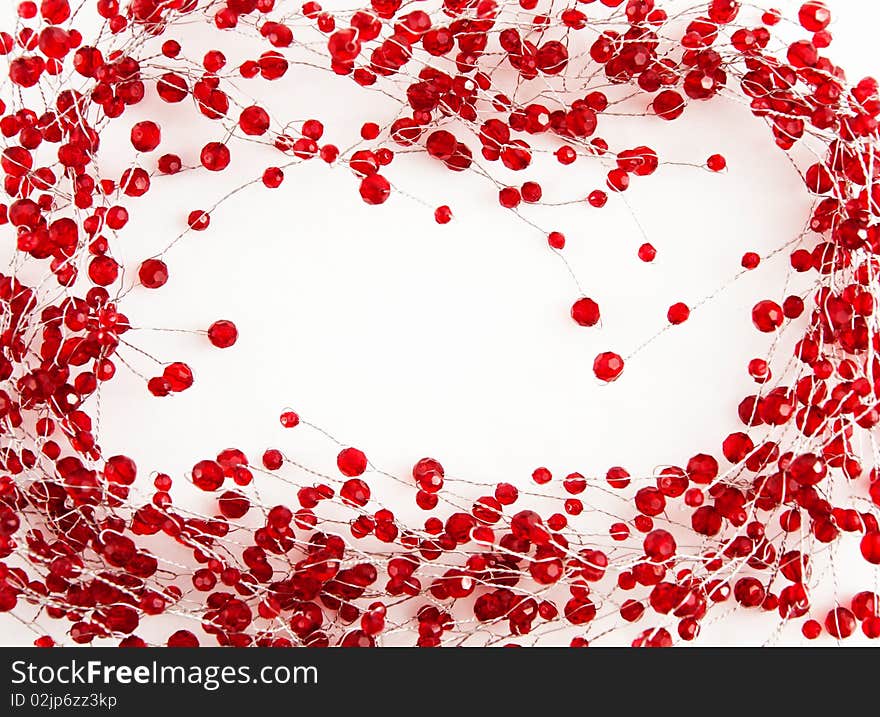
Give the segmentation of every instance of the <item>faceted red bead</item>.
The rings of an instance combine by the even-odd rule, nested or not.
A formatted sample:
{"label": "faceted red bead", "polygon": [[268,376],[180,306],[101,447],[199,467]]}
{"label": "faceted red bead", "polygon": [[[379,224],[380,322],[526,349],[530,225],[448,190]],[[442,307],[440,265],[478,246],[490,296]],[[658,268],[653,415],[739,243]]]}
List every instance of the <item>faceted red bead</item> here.
{"label": "faceted red bead", "polygon": [[226,348],[230,347],[236,343],[238,336],[237,328],[233,322],[226,320],[217,320],[208,329],[208,337],[210,341],[215,347],[222,348]]}
{"label": "faceted red bead", "polygon": [[370,491],[369,487],[363,480],[356,478],[352,478],[344,483],[340,491],[340,496],[344,501],[351,505],[358,506],[362,506],[366,505],[370,498]]}
{"label": "faceted red bead", "polygon": [[752,311],[752,320],[755,326],[761,331],[767,333],[775,331],[781,327],[784,321],[784,314],[781,307],[777,303],[770,300],[763,300],[755,305]]}
{"label": "faceted red bead", "polygon": [[593,370],[596,377],[605,382],[612,382],[618,379],[622,373],[624,368],[624,361],[619,355],[613,352],[602,352],[594,359]]}
{"label": "faceted red bead", "polygon": [[672,305],[667,312],[667,318],[670,324],[676,325],[684,323],[690,317],[690,308],[685,304],[680,302]]}
{"label": "faceted red bead", "polygon": [[452,218],[452,211],[447,205],[443,205],[435,209],[434,215],[435,221],[439,224],[446,224],[450,222]]}
{"label": "faceted red bead", "polygon": [[260,136],[266,133],[270,125],[270,119],[268,114],[263,108],[256,105],[252,105],[242,110],[239,119],[239,126],[244,134],[251,136]]}
{"label": "faceted red bead", "polygon": [[161,132],[159,127],[156,123],[149,121],[143,121],[134,125],[131,131],[131,142],[135,149],[141,152],[150,152],[156,149],[159,145],[161,141]]}
{"label": "faceted red bead", "polygon": [[824,2],[816,0],[812,0],[803,4],[800,9],[798,15],[801,25],[810,32],[818,32],[823,30],[831,23],[831,14]]}
{"label": "faceted red bead", "polygon": [[599,305],[592,299],[585,297],[575,302],[571,309],[571,315],[575,322],[581,326],[590,327],[594,326],[600,321],[600,312]]}
{"label": "faceted red bead", "polygon": [[850,636],[854,633],[856,626],[856,620],[853,614],[849,609],[842,607],[838,607],[828,613],[824,623],[826,631],[833,637],[839,639],[844,639]]}
{"label": "faceted red bead", "polygon": [[684,99],[678,92],[671,90],[665,90],[657,95],[653,101],[653,108],[656,114],[663,119],[671,121],[678,118],[683,114],[685,107],[685,103]]}
{"label": "faceted red bead", "polygon": [[421,491],[431,494],[439,492],[443,488],[444,471],[443,467],[439,462],[432,458],[423,458],[414,465],[412,472],[414,478]]}
{"label": "faceted red bead", "polygon": [[300,420],[298,414],[293,411],[286,411],[281,414],[280,419],[281,424],[286,428],[290,428],[295,427],[299,424]]}
{"label": "faceted red bead", "polygon": [[389,198],[391,189],[390,184],[382,175],[377,173],[363,178],[361,182],[359,191],[362,198],[367,204],[374,205],[382,204]]}
{"label": "faceted red bead", "polygon": [[168,269],[166,265],[163,261],[156,259],[148,259],[142,263],[139,269],[138,275],[141,282],[144,287],[154,289],[161,287],[168,281]]}
{"label": "faceted red bead", "polygon": [[221,487],[224,481],[225,476],[222,468],[218,463],[208,460],[203,460],[196,464],[192,470],[192,478],[194,485],[204,491],[209,492],[214,491]]}
{"label": "faceted red bead", "polygon": [[337,466],[342,474],[349,477],[356,477],[362,475],[365,471],[367,467],[367,458],[363,452],[352,447],[341,450],[337,457]]}
{"label": "faceted red bead", "polygon": [[203,147],[200,157],[202,165],[210,171],[221,171],[225,169],[229,166],[231,158],[230,152],[228,148],[225,144],[218,142],[210,142]]}

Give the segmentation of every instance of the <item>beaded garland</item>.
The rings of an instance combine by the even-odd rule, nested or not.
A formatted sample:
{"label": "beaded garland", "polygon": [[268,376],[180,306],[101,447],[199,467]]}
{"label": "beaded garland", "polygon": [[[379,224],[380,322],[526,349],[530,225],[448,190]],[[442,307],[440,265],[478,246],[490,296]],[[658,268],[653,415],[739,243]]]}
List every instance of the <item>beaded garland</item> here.
{"label": "beaded garland", "polygon": [[[3,242],[16,241],[15,258],[0,287],[0,612],[59,620],[73,643],[261,646],[374,646],[394,640],[421,646],[516,643],[563,634],[573,647],[598,640],[653,647],[694,640],[707,619],[755,610],[800,623],[805,638],[880,637],[880,599],[871,585],[830,607],[811,601],[814,556],[852,533],[864,562],[880,566],[880,475],[873,440],[880,417],[878,117],[880,94],[873,78],[851,84],[828,58],[830,12],[823,2],[805,2],[798,13],[801,38],[771,50],[784,17],[730,0],[705,0],[692,10],[668,16],[659,0],[582,0],[563,9],[544,0],[439,0],[422,4],[378,0],[358,11],[328,12],[312,0],[301,6],[282,0],[52,0],[18,4],[18,24],[0,36],[10,81],[2,96]],[[133,488],[147,480],[127,455],[104,455],[96,439],[94,398],[99,385],[113,380],[134,331],[125,310],[125,273],[113,253],[133,212],[146,212],[152,183],[184,171],[219,173],[254,140],[274,148],[279,160],[253,181],[276,191],[299,163],[324,162],[354,174],[362,201],[382,205],[398,188],[390,182],[396,152],[418,153],[453,172],[477,171],[505,210],[543,202],[542,185],[532,177],[513,187],[494,179],[493,166],[527,175],[534,156],[550,141],[559,170],[591,158],[609,161],[605,186],[590,191],[584,203],[597,210],[655,172],[663,160],[650,146],[612,147],[597,134],[629,97],[637,96],[652,122],[674,122],[692,106],[727,94],[743,99],[801,170],[805,191],[816,197],[806,233],[788,246],[792,270],[813,282],[806,294],[758,301],[750,311],[755,329],[774,337],[799,319],[804,327],[784,370],[774,378],[770,359],[756,358],[746,366],[757,387],[738,407],[743,427],[716,446],[640,481],[619,466],[598,477],[573,473],[556,482],[545,467],[532,472],[541,496],[504,482],[482,487],[479,497],[461,496],[439,460],[423,457],[404,478],[382,474],[358,447],[340,447],[336,475],[316,475],[273,447],[254,462],[234,447],[196,462],[186,480],[212,498],[213,513],[200,516],[176,500],[172,476],[154,475],[151,501],[136,501]],[[237,89],[248,82],[276,82],[296,71],[298,49],[343,80],[399,99],[400,114],[386,126],[369,121],[360,126],[361,146],[345,151],[327,141],[319,118],[282,124]],[[200,148],[197,168],[164,149],[161,124],[146,119],[131,126],[128,147],[104,147],[107,128],[148,97],[217,124]],[[177,360],[143,382],[156,400],[191,389],[198,371]],[[174,36],[179,26],[195,23],[211,27],[217,48],[194,61]],[[134,291],[160,290],[169,279],[169,251],[140,261]],[[597,381],[616,382],[626,372],[626,358],[609,347],[591,359]],[[428,517],[422,525],[405,523],[388,508],[390,488],[407,494]],[[599,331],[601,305],[585,295],[572,302],[571,319],[585,331]],[[291,486],[288,502],[259,506],[253,486],[283,476]],[[253,60],[227,67],[223,44],[233,31],[252,42]],[[131,153],[131,166],[118,177],[101,176],[95,160],[105,151]],[[206,329],[206,339],[220,350],[235,347],[236,324],[222,318]],[[187,208],[179,239],[211,228],[211,210]],[[616,516],[591,509],[590,491],[608,490],[621,498]],[[23,262],[38,263],[52,279],[28,286],[15,273]],[[186,627],[159,634],[149,624],[159,615],[175,615]],[[670,325],[686,323],[695,307],[675,302],[666,313]],[[294,431],[315,428],[287,409],[280,422]],[[566,236],[548,231],[548,250],[564,256]],[[705,161],[708,172],[726,172],[726,158],[715,153]],[[822,153],[804,165],[796,150],[809,142]],[[452,208],[441,204],[432,217],[440,225],[453,220]],[[763,258],[751,252],[742,256],[742,272],[754,270]],[[644,242],[637,258],[651,263],[657,249]],[[51,647],[56,639],[40,633],[34,644]],[[573,523],[583,513],[590,531]],[[182,558],[166,559],[166,544]]]}

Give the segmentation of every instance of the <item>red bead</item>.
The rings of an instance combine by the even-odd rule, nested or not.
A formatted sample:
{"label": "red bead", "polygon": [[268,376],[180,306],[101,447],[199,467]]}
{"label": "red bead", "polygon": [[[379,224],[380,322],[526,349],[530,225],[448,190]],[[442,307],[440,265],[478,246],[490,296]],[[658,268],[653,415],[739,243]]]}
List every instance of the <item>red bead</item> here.
{"label": "red bead", "polygon": [[606,474],[606,480],[611,487],[617,489],[622,489],[626,487],[630,484],[630,474],[623,467],[611,467]]}
{"label": "red bead", "polygon": [[210,341],[215,347],[222,348],[226,348],[230,347],[236,343],[238,336],[237,328],[233,322],[226,320],[219,320],[210,325],[208,332],[208,337]]}
{"label": "red bead", "polygon": [[200,155],[200,159],[203,166],[210,171],[221,171],[225,169],[229,166],[231,157],[229,149],[225,144],[217,142],[212,142],[205,145],[202,150]]}
{"label": "red bead", "polygon": [[624,169],[614,169],[609,172],[607,176],[607,184],[610,189],[616,192],[622,192],[627,190],[630,185],[630,176]]}
{"label": "red bead", "polygon": [[134,125],[131,131],[131,142],[134,148],[140,152],[150,152],[156,149],[159,145],[161,141],[161,132],[159,126],[153,122],[149,121],[143,121]]}
{"label": "red bead", "polygon": [[519,190],[514,187],[505,187],[499,191],[499,203],[504,207],[510,209],[516,208],[519,204],[521,200],[521,196]]}
{"label": "red bead", "polygon": [[204,491],[209,492],[217,490],[224,482],[224,475],[223,470],[219,464],[213,461],[207,460],[203,460],[196,464],[192,470],[192,478],[194,485]]}
{"label": "red bead", "polygon": [[685,304],[680,302],[672,305],[667,312],[667,318],[670,324],[676,325],[684,323],[690,317],[690,308]]}
{"label": "red bead", "polygon": [[266,133],[270,125],[270,119],[268,113],[262,108],[256,105],[252,105],[244,109],[241,113],[239,119],[239,126],[244,134],[250,136],[260,136]]}
{"label": "red bead", "polygon": [[423,458],[414,465],[412,472],[413,477],[420,489],[425,492],[431,494],[439,492],[442,489],[445,475],[443,467],[439,462],[432,458]]}
{"label": "red bead", "polygon": [[748,270],[752,270],[758,267],[760,263],[760,256],[756,253],[752,252],[748,252],[743,255],[741,262],[742,267]]}
{"label": "red bead", "polygon": [[678,118],[683,114],[685,106],[684,98],[678,92],[670,90],[666,90],[658,94],[653,101],[653,108],[656,114],[663,119],[671,121]]}
{"label": "red bead", "polygon": [[299,424],[300,420],[298,414],[292,411],[286,411],[281,414],[280,419],[281,424],[286,428],[291,428],[295,427]]}
{"label": "red bead", "polygon": [[599,305],[591,299],[585,297],[575,302],[571,309],[571,315],[574,321],[581,326],[590,327],[595,326],[600,320],[600,312]]}
{"label": "red bead", "polygon": [[187,221],[189,227],[194,231],[204,231],[210,224],[210,216],[208,213],[201,210],[195,210],[189,213]]}
{"label": "red bead", "polygon": [[593,190],[588,197],[588,203],[595,208],[601,208],[605,206],[609,197],[604,191],[598,190]]}
{"label": "red bead", "polygon": [[168,269],[166,265],[163,261],[156,259],[148,259],[142,263],[139,269],[138,275],[141,282],[144,287],[154,289],[159,288],[167,282],[168,278]]}
{"label": "red bead", "polygon": [[602,352],[594,359],[593,370],[596,377],[605,382],[612,382],[618,379],[622,373],[624,368],[624,361],[619,355],[613,352]]}
{"label": "red bead", "polygon": [[656,250],[650,243],[645,243],[640,246],[638,250],[638,256],[641,261],[648,263],[653,262],[656,257]]}
{"label": "red bead", "polygon": [[667,531],[661,529],[657,529],[648,534],[645,538],[643,544],[646,556],[653,562],[664,562],[675,555],[676,547],[676,543],[672,535]]}
{"label": "red bead", "polygon": [[451,209],[447,205],[443,205],[435,209],[434,216],[436,223],[443,225],[449,223],[453,217]]}
{"label": "red bead", "polygon": [[880,565],[880,532],[873,531],[868,533],[861,539],[860,548],[862,554],[866,561],[875,565]]}
{"label": "red bead", "polygon": [[548,243],[551,248],[558,250],[562,250],[565,246],[566,240],[564,234],[554,231],[549,233],[548,238]]}
{"label": "red bead", "polygon": [[337,455],[337,466],[342,474],[349,477],[357,477],[364,473],[367,467],[367,460],[365,454],[361,451],[355,448],[345,448]]}
{"label": "red bead", "polygon": [[809,640],[817,639],[821,634],[822,629],[820,623],[815,620],[807,620],[802,624],[801,630],[804,637]]}
{"label": "red bead", "polygon": [[755,326],[761,331],[767,333],[773,332],[780,328],[784,321],[784,314],[781,307],[775,302],[768,300],[764,300],[755,305],[752,311],[752,320]]}
{"label": "red bead", "polygon": [[274,189],[279,187],[282,183],[284,179],[284,173],[279,167],[270,167],[263,171],[262,182],[267,188]]}
{"label": "red bead", "polygon": [[370,490],[367,484],[363,480],[356,478],[352,478],[344,483],[340,491],[340,496],[348,505],[361,506],[366,505],[370,498]]}
{"label": "red bead", "polygon": [[532,479],[536,484],[541,485],[549,483],[552,479],[552,475],[551,471],[544,467],[539,467],[532,472]]}
{"label": "red bead", "polygon": [[362,179],[359,191],[361,196],[365,203],[372,205],[379,205],[384,203],[390,195],[390,184],[381,174],[373,174]]}
{"label": "red bead", "polygon": [[798,15],[801,25],[810,32],[818,32],[823,30],[831,23],[831,14],[824,2],[813,0],[803,4],[800,9]]}
{"label": "red bead", "polygon": [[707,167],[714,172],[720,172],[727,168],[727,164],[726,159],[722,155],[716,154],[709,157],[707,161]]}
{"label": "red bead", "polygon": [[856,626],[856,620],[853,614],[849,609],[842,607],[838,607],[828,613],[824,623],[826,631],[833,637],[839,639],[844,639],[850,636],[854,633]]}

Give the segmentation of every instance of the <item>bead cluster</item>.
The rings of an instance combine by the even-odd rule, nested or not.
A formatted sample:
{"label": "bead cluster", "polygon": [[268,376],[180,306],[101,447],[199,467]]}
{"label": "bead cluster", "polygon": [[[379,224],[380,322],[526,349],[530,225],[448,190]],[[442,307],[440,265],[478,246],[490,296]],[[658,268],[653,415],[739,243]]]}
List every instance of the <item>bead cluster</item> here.
{"label": "bead cluster", "polygon": [[[728,604],[801,622],[804,637],[880,637],[880,598],[870,587],[831,607],[810,600],[814,554],[854,533],[865,562],[880,566],[880,478],[876,458],[857,447],[880,423],[880,332],[877,307],[880,236],[877,81],[852,83],[822,52],[831,43],[829,11],[822,2],[805,2],[797,18],[808,35],[772,53],[779,12],[755,13],[736,0],[705,0],[698,9],[670,17],[656,0],[583,0],[564,9],[536,0],[444,0],[416,10],[398,0],[378,0],[356,12],[330,13],[312,0],[295,9],[281,0],[88,0],[101,29],[91,34],[70,0],[25,1],[18,4],[18,25],[0,36],[11,83],[0,112],[5,203],[0,218],[16,241],[16,261],[38,262],[55,282],[29,286],[11,274],[0,278],[0,612],[24,613],[29,605],[62,624],[74,644],[109,638],[125,646],[144,645],[150,617],[171,613],[196,621],[150,644],[372,646],[393,638],[424,646],[518,642],[567,627],[574,647],[611,634],[635,646],[667,646],[696,638],[705,619]],[[664,160],[651,146],[613,148],[596,133],[614,119],[618,87],[643,99],[648,121],[675,122],[692,104],[731,94],[745,99],[784,153],[808,141],[822,146],[821,158],[802,168],[804,191],[816,197],[808,230],[790,249],[791,268],[815,282],[808,294],[762,299],[750,310],[755,329],[773,336],[802,320],[790,370],[774,380],[770,358],[756,358],[745,367],[757,387],[738,406],[743,429],[722,438],[716,448],[639,478],[616,466],[601,476],[568,475],[557,481],[545,467],[533,471],[533,491],[503,481],[468,499],[453,491],[464,486],[435,457],[415,460],[411,475],[392,481],[355,446],[338,450],[336,476],[311,474],[274,447],[255,461],[234,448],[195,461],[187,480],[216,503],[213,515],[195,515],[175,499],[174,477],[155,473],[148,503],[135,498],[147,479],[128,456],[104,456],[96,437],[95,393],[115,376],[135,329],[124,311],[123,268],[113,254],[133,211],[144,212],[153,183],[182,171],[226,172],[251,140],[270,145],[279,159],[252,181],[276,191],[297,165],[314,160],[349,170],[365,204],[381,205],[395,194],[393,160],[404,150],[454,173],[478,169],[503,212],[545,202],[543,187],[528,172],[548,141],[559,170],[591,159],[606,163],[604,182],[581,200],[597,211],[655,173]],[[317,34],[309,59],[363,88],[378,88],[400,100],[401,112],[387,127],[370,120],[360,126],[361,146],[346,152],[326,140],[320,119],[280,124],[235,88],[248,82],[277,82],[295,70],[294,50]],[[147,97],[188,108],[219,127],[198,149],[197,169],[166,149],[158,121],[138,121],[128,133],[131,166],[118,177],[103,176],[97,165],[107,128]],[[166,398],[194,386],[195,370],[177,360],[144,377],[145,391]],[[174,35],[179,24],[210,24],[218,47],[194,62]],[[135,290],[158,291],[170,280],[169,251],[140,261]],[[567,310],[584,331],[601,331],[602,309],[596,297],[578,296]],[[591,359],[597,381],[623,380],[628,358],[608,347]],[[406,523],[387,507],[390,488],[406,492],[427,517],[422,525]],[[259,505],[253,483],[282,477],[292,486],[289,502]],[[229,68],[221,47],[231,31],[248,35],[255,56]],[[217,349],[236,345],[235,323],[220,317],[203,332]],[[188,207],[180,236],[210,229],[212,210]],[[615,517],[591,509],[591,492],[618,494],[622,506]],[[554,87],[526,102],[504,85],[505,72],[520,86]],[[667,308],[669,325],[686,323],[696,308],[680,301]],[[562,257],[567,237],[552,228],[538,237]],[[289,408],[279,416],[283,427],[304,431],[310,426]],[[494,164],[528,178],[514,186],[495,179]],[[726,157],[713,153],[703,163],[708,172],[726,172]],[[185,562],[163,558],[163,540],[183,551]],[[447,225],[455,212],[438,202],[432,218]],[[654,262],[658,250],[647,242],[637,250],[640,261]],[[848,485],[856,499],[841,502],[831,481]],[[741,271],[757,269],[762,257],[747,252]],[[41,634],[34,644],[50,647],[54,638]]]}

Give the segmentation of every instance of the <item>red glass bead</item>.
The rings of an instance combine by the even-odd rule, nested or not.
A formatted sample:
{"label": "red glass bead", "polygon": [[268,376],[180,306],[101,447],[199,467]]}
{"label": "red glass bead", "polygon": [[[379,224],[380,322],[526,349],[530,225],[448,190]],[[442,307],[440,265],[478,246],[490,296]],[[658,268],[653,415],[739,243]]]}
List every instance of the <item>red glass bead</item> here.
{"label": "red glass bead", "polygon": [[453,217],[451,209],[447,205],[443,205],[435,209],[434,216],[436,222],[441,225],[449,223]]}
{"label": "red glass bead", "polygon": [[850,636],[855,632],[856,624],[856,620],[853,614],[849,609],[842,607],[838,607],[828,613],[825,619],[824,625],[827,632],[833,637],[839,639],[844,639]]}
{"label": "red glass bead", "polygon": [[803,4],[800,9],[798,15],[801,25],[810,32],[818,32],[823,30],[831,23],[831,14],[824,2],[813,0]]}
{"label": "red glass bead", "polygon": [[575,302],[571,309],[571,315],[574,321],[581,326],[590,327],[595,326],[600,320],[600,311],[599,306],[594,300],[584,297]]}
{"label": "red glass bead", "polygon": [[722,155],[716,154],[709,157],[707,161],[707,167],[714,172],[720,172],[727,168],[727,164],[726,159]]}
{"label": "red glass bead", "polygon": [[690,308],[685,304],[680,302],[672,305],[667,312],[667,318],[670,324],[675,325],[684,323],[690,317]]}
{"label": "red glass bead", "polygon": [[412,472],[413,477],[420,489],[425,492],[431,494],[439,492],[443,486],[445,473],[443,467],[439,462],[432,458],[423,458],[414,465]]}
{"label": "red glass bead", "polygon": [[225,476],[223,470],[219,464],[213,461],[207,460],[203,460],[196,464],[192,470],[192,478],[194,485],[204,491],[209,492],[217,490],[223,484]]}
{"label": "red glass bead", "polygon": [[624,368],[624,361],[619,355],[613,352],[602,352],[594,359],[593,370],[596,377],[605,382],[612,382],[618,379],[622,373]]}
{"label": "red glass bead", "polygon": [[755,305],[752,311],[752,320],[755,326],[761,331],[767,333],[773,332],[780,328],[784,321],[784,314],[781,307],[775,302],[768,300],[764,300]]}
{"label": "red glass bead", "polygon": [[156,149],[159,145],[161,141],[161,132],[159,127],[156,123],[149,121],[142,121],[134,125],[131,131],[131,142],[134,148],[140,152],[150,152]]}
{"label": "red glass bead", "polygon": [[641,261],[648,263],[653,262],[656,257],[656,250],[650,243],[643,243],[638,250],[638,256]]}
{"label": "red glass bead", "polygon": [[588,203],[595,208],[601,208],[606,205],[608,198],[607,194],[603,191],[599,190],[593,190],[588,197]]}
{"label": "red glass bead", "polygon": [[200,156],[201,164],[210,171],[215,172],[224,170],[229,166],[231,158],[230,152],[228,148],[225,144],[218,142],[210,142],[203,147]]}
{"label": "red glass bead", "polygon": [[539,467],[532,472],[532,480],[537,484],[541,485],[549,483],[552,479],[552,475],[551,471],[544,467]]}
{"label": "red glass bead", "polygon": [[168,281],[168,269],[166,265],[163,261],[156,259],[148,259],[142,263],[139,269],[138,275],[141,282],[144,287],[152,289],[160,288]]}
{"label": "red glass bead", "polygon": [[281,424],[286,428],[291,428],[295,427],[299,424],[300,420],[298,414],[292,411],[286,411],[281,414],[280,419]]}
{"label": "red glass bead", "polygon": [[554,231],[549,233],[548,238],[548,243],[551,248],[558,250],[562,250],[565,246],[566,240],[564,234]]}
{"label": "red glass bead", "polygon": [[758,267],[760,263],[760,256],[756,253],[752,252],[748,252],[743,255],[741,262],[742,267],[748,270],[752,270]]}
{"label": "red glass bead", "polygon": [[365,454],[361,451],[355,448],[345,448],[337,455],[337,466],[342,474],[349,477],[356,477],[362,475],[365,471],[367,467],[367,460]]}
{"label": "red glass bead", "polygon": [[655,113],[663,119],[670,121],[678,118],[683,114],[685,107],[684,99],[678,92],[671,90],[665,90],[657,95],[653,101],[653,108]]}
{"label": "red glass bead", "polygon": [[382,204],[387,200],[390,195],[391,188],[389,182],[381,175],[377,173],[363,178],[360,185],[360,194],[365,203],[372,205],[377,205]]}
{"label": "red glass bead", "polygon": [[219,320],[210,325],[208,332],[208,338],[213,345],[218,348],[226,348],[230,347],[236,343],[238,336],[237,328],[233,322],[226,320]]}
{"label": "red glass bead", "polygon": [[340,496],[344,501],[351,505],[358,506],[362,506],[366,505],[370,498],[370,490],[367,484],[363,480],[356,478],[352,478],[344,483],[340,491]]}

